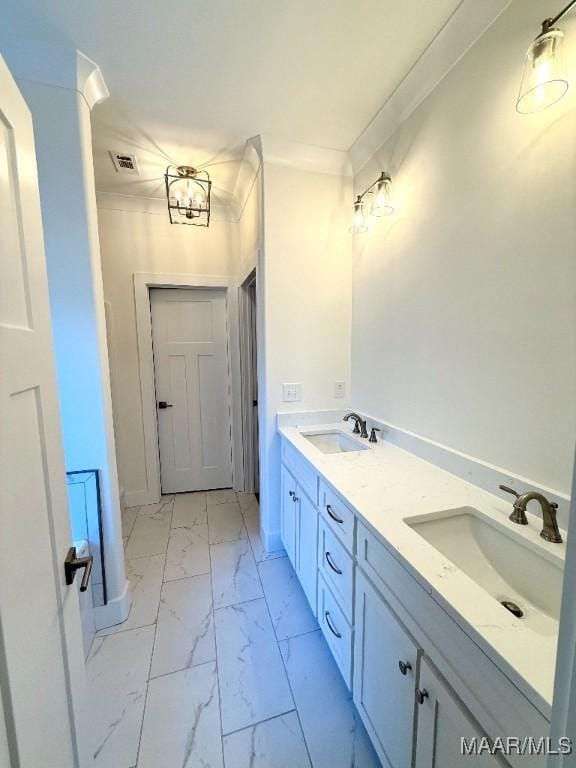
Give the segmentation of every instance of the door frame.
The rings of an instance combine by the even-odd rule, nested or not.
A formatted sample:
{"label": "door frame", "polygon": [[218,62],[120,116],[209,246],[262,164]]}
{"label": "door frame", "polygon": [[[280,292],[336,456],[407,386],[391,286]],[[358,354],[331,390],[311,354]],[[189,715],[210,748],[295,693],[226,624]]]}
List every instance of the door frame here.
{"label": "door frame", "polygon": [[155,381],[152,336],[152,322],[150,300],[150,288],[219,289],[226,292],[226,316],[228,351],[229,400],[231,414],[233,489],[243,490],[244,482],[241,412],[241,385],[238,322],[238,283],[233,277],[169,273],[133,273],[136,314],[136,322],[142,407],[147,490],[138,496],[140,505],[157,503],[161,497],[161,483]]}
{"label": "door frame", "polygon": [[239,303],[239,334],[241,378],[241,406],[243,445],[244,492],[255,492],[253,480],[255,473],[255,468],[259,463],[259,456],[254,453],[254,438],[258,436],[254,434],[252,397],[250,393],[254,391],[254,384],[258,385],[258,381],[254,382],[254,372],[251,362],[253,358],[253,336],[252,332],[253,314],[253,309],[249,291],[252,286],[256,286],[257,278],[257,269],[255,267],[243,281],[238,289]]}

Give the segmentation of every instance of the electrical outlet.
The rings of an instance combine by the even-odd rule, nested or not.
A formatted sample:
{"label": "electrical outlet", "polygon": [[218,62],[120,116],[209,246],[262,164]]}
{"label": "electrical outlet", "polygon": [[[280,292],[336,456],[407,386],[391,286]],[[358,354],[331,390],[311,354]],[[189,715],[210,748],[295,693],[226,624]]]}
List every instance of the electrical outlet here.
{"label": "electrical outlet", "polygon": [[301,401],[302,397],[302,385],[299,383],[283,383],[283,402],[294,402]]}
{"label": "electrical outlet", "polygon": [[345,397],[345,382],[340,381],[336,381],[334,384],[334,398],[338,398],[340,399]]}

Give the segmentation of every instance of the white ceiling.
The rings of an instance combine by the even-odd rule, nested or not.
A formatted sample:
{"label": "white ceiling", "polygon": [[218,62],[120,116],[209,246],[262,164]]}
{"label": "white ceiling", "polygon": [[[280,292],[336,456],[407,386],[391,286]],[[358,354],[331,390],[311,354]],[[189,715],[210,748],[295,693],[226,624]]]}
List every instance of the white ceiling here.
{"label": "white ceiling", "polygon": [[[97,188],[102,191],[163,197],[162,175],[168,163],[186,163],[207,168],[214,180],[216,196],[223,203],[232,190],[244,142],[254,134],[269,133],[288,140],[347,151],[461,2],[459,0],[247,0],[26,0],[42,36],[64,39],[72,43],[100,65],[112,97],[93,110],[94,153]],[[117,175],[107,154],[107,149],[135,152],[141,168],[140,177]]]}

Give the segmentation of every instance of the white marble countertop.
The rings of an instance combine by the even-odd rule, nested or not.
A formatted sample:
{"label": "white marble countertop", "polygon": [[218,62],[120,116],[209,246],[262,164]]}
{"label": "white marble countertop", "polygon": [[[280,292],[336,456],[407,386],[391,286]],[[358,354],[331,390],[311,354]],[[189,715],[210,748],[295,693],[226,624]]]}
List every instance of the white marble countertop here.
{"label": "white marble countertop", "polygon": [[406,518],[463,507],[473,507],[513,530],[514,534],[555,559],[564,557],[566,545],[546,543],[539,535],[542,524],[541,518],[528,514],[529,526],[517,526],[507,520],[513,505],[417,457],[383,441],[369,445],[369,451],[324,454],[304,438],[303,434],[328,429],[352,432],[352,428],[340,423],[297,426],[279,425],[279,431],[318,471],[383,541],[404,566],[414,575],[425,589],[546,717],[550,718],[556,658],[557,624],[551,619],[548,632],[537,633],[510,614],[488,593],[404,522]]}

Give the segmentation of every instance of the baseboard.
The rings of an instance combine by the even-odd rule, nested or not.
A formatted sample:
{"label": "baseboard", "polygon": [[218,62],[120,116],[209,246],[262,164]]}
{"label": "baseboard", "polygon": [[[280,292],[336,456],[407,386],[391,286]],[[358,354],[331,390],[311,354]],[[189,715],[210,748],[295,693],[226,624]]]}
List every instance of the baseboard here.
{"label": "baseboard", "polygon": [[265,532],[265,539],[263,543],[265,548],[266,552],[276,552],[284,549],[284,548],[279,531],[275,531],[271,532]]}
{"label": "baseboard", "polygon": [[129,614],[132,602],[132,595],[129,588],[129,583],[126,579],[123,591],[121,595],[109,601],[105,606],[93,607],[95,627],[96,631],[119,624],[126,620]]}
{"label": "baseboard", "polygon": [[123,508],[148,505],[158,503],[160,500],[157,496],[146,489],[135,491],[128,491],[124,493],[124,499]]}

